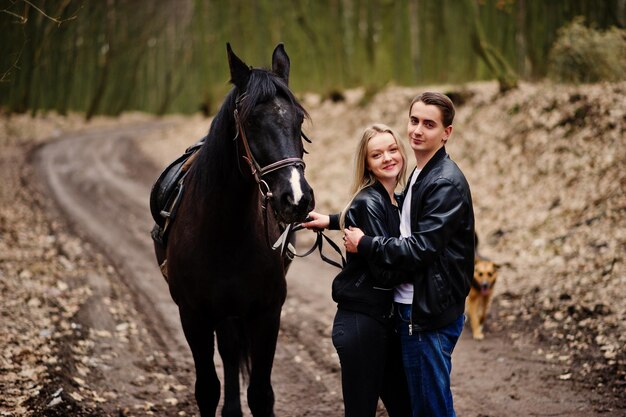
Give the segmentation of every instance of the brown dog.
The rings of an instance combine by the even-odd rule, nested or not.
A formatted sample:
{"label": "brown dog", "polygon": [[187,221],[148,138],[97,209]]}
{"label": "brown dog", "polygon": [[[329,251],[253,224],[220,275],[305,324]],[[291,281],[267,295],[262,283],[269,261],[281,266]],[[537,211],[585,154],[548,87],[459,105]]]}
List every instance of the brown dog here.
{"label": "brown dog", "polygon": [[469,294],[467,298],[467,312],[472,332],[473,339],[480,340],[484,339],[483,328],[483,324],[487,315],[492,300],[493,288],[497,279],[497,275],[498,265],[492,261],[477,257],[475,261],[474,273]]}

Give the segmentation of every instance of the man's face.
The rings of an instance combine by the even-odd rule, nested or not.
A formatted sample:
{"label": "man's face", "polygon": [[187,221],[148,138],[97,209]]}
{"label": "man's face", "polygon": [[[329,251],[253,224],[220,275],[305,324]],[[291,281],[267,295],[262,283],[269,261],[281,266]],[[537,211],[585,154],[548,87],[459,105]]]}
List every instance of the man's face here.
{"label": "man's face", "polygon": [[407,131],[410,145],[417,157],[430,157],[435,154],[440,147],[445,143],[452,131],[452,126],[443,126],[441,110],[436,105],[428,105],[418,100],[411,108]]}

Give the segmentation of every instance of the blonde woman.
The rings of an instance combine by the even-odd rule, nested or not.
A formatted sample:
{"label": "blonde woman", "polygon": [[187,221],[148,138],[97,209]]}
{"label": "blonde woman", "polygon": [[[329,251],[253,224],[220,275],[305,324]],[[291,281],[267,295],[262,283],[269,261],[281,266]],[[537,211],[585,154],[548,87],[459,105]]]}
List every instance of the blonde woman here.
{"label": "blonde woman", "polygon": [[[399,339],[393,329],[392,311],[393,301],[393,287],[406,281],[403,274],[382,270],[370,264],[363,258],[348,253],[346,265],[332,283],[332,296],[338,307],[333,326],[332,339],[340,360],[342,376],[342,387],[346,417],[375,417],[378,399],[381,398],[390,417],[405,417],[411,414],[409,396],[401,360]],[[352,198],[340,215],[323,215],[316,212],[309,213],[312,220],[303,225],[310,229],[358,227],[370,236],[399,237],[400,216],[394,190],[403,182],[406,171],[406,155],[402,144],[395,133],[386,125],[376,123],[366,128],[358,145],[356,154]]]}

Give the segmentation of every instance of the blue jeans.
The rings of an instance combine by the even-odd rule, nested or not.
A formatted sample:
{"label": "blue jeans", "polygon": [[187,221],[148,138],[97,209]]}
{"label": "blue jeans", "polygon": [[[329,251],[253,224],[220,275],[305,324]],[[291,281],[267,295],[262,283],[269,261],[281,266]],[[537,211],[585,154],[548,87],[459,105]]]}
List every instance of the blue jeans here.
{"label": "blue jeans", "polygon": [[464,315],[462,314],[452,323],[442,328],[432,331],[415,331],[409,336],[408,327],[411,309],[411,305],[395,303],[396,323],[401,341],[403,363],[412,404],[412,417],[456,417],[450,385],[450,377],[452,366],[451,355],[464,326]]}

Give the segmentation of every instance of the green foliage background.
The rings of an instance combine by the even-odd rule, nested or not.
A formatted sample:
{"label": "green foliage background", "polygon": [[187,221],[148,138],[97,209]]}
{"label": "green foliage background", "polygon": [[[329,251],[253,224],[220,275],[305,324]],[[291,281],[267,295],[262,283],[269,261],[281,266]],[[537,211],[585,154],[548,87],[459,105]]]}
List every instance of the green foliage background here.
{"label": "green foliage background", "polygon": [[138,110],[162,114],[168,112],[196,112],[202,105],[210,113],[215,111],[229,85],[225,45],[228,41],[244,61],[253,66],[269,66],[272,50],[278,42],[284,42],[292,61],[291,86],[296,91],[329,92],[362,85],[375,89],[390,82],[403,85],[434,83],[453,83],[492,78],[496,76],[484,63],[471,42],[476,20],[490,46],[496,49],[520,76],[527,79],[543,78],[548,72],[548,55],[559,29],[577,16],[584,16],[588,24],[600,29],[624,26],[624,0],[472,0],[478,7],[468,7],[468,1],[446,0],[166,0],[56,0],[0,0],[0,105],[5,112],[82,111],[88,114],[118,114],[127,110]]}
{"label": "green foliage background", "polygon": [[576,18],[572,23],[559,30],[559,35],[550,53],[549,60],[550,65],[548,75],[557,81],[575,83],[587,83],[603,81],[618,81],[626,77],[626,31],[614,27],[606,31],[598,31],[585,26],[583,18]]}

